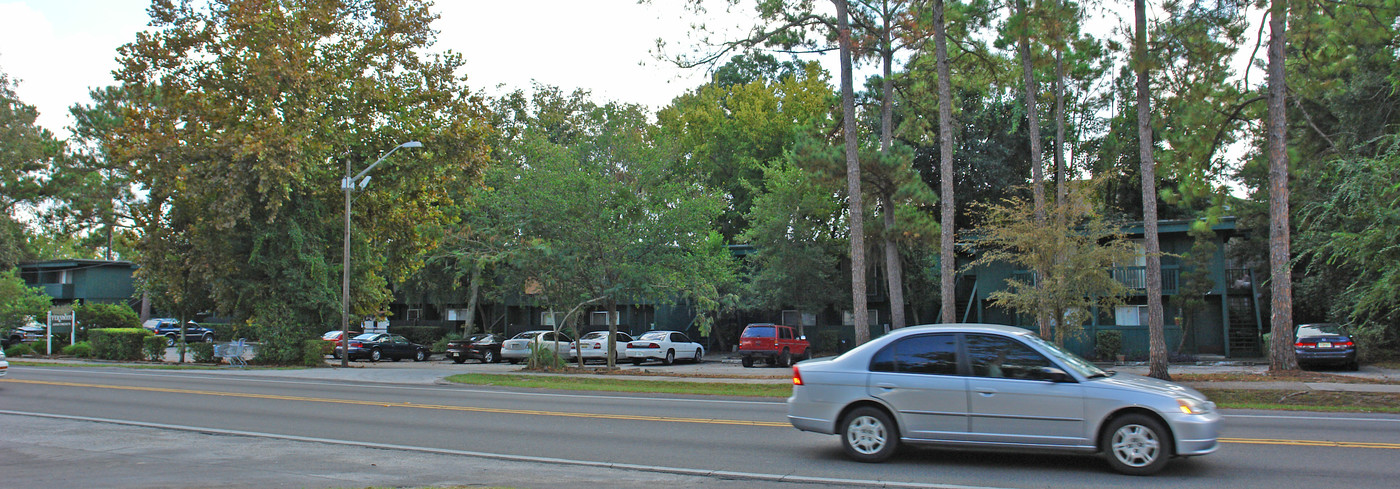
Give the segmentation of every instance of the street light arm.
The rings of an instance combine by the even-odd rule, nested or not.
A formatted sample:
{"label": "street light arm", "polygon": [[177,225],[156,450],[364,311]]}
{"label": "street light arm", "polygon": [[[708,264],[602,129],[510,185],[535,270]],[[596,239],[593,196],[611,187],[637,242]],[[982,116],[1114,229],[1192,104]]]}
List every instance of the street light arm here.
{"label": "street light arm", "polygon": [[415,141],[411,141],[395,147],[381,157],[369,166],[350,179],[350,183],[354,183],[358,181],[372,170],[378,165],[385,161],[391,155],[399,149],[407,147],[421,147],[421,143]]}

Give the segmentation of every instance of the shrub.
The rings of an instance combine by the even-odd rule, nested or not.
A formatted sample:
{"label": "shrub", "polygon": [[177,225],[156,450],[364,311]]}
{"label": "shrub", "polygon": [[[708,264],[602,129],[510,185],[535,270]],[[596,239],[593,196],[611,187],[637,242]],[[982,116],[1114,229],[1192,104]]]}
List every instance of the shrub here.
{"label": "shrub", "polygon": [[214,355],[214,343],[208,343],[201,342],[188,344],[191,352],[193,361],[199,363],[218,363],[218,359]]}
{"label": "shrub", "polygon": [[550,370],[562,369],[567,367],[565,360],[554,352],[551,344],[530,343],[531,352],[527,362],[531,368]]}
{"label": "shrub", "polygon": [[330,343],[326,341],[318,339],[312,339],[303,341],[302,354],[302,365],[310,367],[325,366],[325,360],[324,345]]}
{"label": "shrub", "polygon": [[303,365],[305,355],[304,344],[307,340],[307,333],[295,327],[283,325],[279,326],[268,326],[257,325],[253,327],[259,340],[259,344],[253,362],[270,365]]}
{"label": "shrub", "polygon": [[1096,333],[1095,353],[1096,357],[1103,361],[1111,361],[1116,359],[1116,355],[1121,352],[1122,342],[1122,332],[1115,330],[1103,330]]}
{"label": "shrub", "polygon": [[258,341],[257,329],[245,323],[201,323],[201,325],[212,330],[216,339],[231,341],[235,341],[241,337],[250,341]]}
{"label": "shrub", "polygon": [[433,345],[449,331],[443,327],[437,326],[394,326],[390,328],[390,333],[403,336],[412,342],[427,345]]}
{"label": "shrub", "polygon": [[143,339],[142,346],[143,357],[148,361],[157,362],[163,361],[166,350],[167,339],[163,336],[153,335]]}
{"label": "shrub", "polygon": [[155,337],[161,340],[162,354],[164,346],[163,338],[154,336],[151,332],[142,328],[100,328],[87,331],[96,358],[114,360],[140,360],[143,356],[143,342],[145,338]]}
{"label": "shrub", "polygon": [[140,327],[139,317],[135,311],[125,304],[80,303],[74,306],[74,313],[78,322],[88,329],[109,328],[135,328]]}
{"label": "shrub", "polygon": [[448,332],[445,336],[430,345],[430,347],[432,352],[442,352],[446,351],[449,342],[455,340],[462,339],[461,335],[455,332]]}
{"label": "shrub", "polygon": [[8,357],[12,357],[31,354],[35,353],[30,345],[22,343],[17,343],[5,349],[5,355]]}
{"label": "shrub", "polygon": [[62,352],[64,355],[68,355],[80,358],[91,358],[93,355],[93,347],[89,341],[84,341],[63,347]]}

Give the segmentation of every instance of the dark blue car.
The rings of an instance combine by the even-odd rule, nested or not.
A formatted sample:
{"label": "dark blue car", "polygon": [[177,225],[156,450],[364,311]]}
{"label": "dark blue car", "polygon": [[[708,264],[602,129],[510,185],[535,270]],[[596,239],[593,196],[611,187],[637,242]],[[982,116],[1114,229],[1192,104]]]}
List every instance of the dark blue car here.
{"label": "dark blue car", "polygon": [[[170,318],[155,318],[147,321],[143,326],[157,335],[165,337],[167,346],[175,346],[180,340],[182,332],[177,319]],[[186,321],[183,333],[186,342],[214,342],[214,331],[204,327],[192,321]]]}
{"label": "dark blue car", "polygon": [[1295,353],[1299,365],[1322,365],[1339,366],[1354,371],[1359,369],[1356,346],[1351,337],[1339,325],[1332,323],[1299,324],[1295,332]]}

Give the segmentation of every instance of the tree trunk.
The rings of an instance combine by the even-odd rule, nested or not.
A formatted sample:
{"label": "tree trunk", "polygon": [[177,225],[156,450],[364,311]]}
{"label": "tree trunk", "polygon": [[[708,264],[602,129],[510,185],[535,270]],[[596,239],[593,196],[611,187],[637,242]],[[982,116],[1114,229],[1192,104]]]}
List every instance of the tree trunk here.
{"label": "tree trunk", "polygon": [[[902,266],[897,245],[893,232],[896,226],[895,209],[892,195],[880,195],[885,232],[883,241],[889,305],[891,313],[891,327],[896,329],[906,327],[905,312],[905,304],[902,283]],[[880,150],[882,154],[887,152],[892,143],[893,126],[892,111],[893,96],[892,67],[893,48],[891,42],[891,19],[887,10],[883,16],[882,47],[881,53],[883,70],[882,89]],[[888,191],[894,193],[895,188]]]}
{"label": "tree trunk", "polygon": [[1146,264],[1145,276],[1148,313],[1150,363],[1149,376],[1169,381],[1168,362],[1164,333],[1160,263],[1160,244],[1158,232],[1155,174],[1150,116],[1149,83],[1146,56],[1146,34],[1145,0],[1135,0],[1136,29],[1134,46],[1135,54],[1136,89],[1143,211]]}
{"label": "tree trunk", "polygon": [[[616,368],[616,346],[615,341],[618,330],[618,323],[617,304],[616,300],[609,300],[607,304],[608,308],[608,316],[607,320],[608,326],[608,336],[604,343],[607,345],[607,353],[606,364],[609,369]],[[579,353],[580,365],[583,365],[582,354],[582,343],[577,343],[579,346]]]}
{"label": "tree trunk", "polygon": [[1067,196],[1066,179],[1066,170],[1064,160],[1065,119],[1064,106],[1064,83],[1063,50],[1056,50],[1055,103],[1056,134],[1053,151],[1056,191],[1056,205],[1063,205]]}
{"label": "tree trunk", "polygon": [[1271,37],[1268,48],[1268,108],[1267,133],[1269,152],[1270,278],[1272,298],[1270,324],[1271,328],[1270,371],[1296,370],[1298,366],[1293,346],[1294,338],[1292,326],[1292,293],[1290,255],[1290,235],[1288,169],[1288,156],[1286,150],[1286,104],[1285,52],[1285,24],[1287,16],[1287,4],[1279,0],[1273,0],[1269,24]]}
{"label": "tree trunk", "polygon": [[469,298],[466,317],[463,329],[463,338],[470,337],[474,329],[474,324],[479,298],[479,291],[481,283],[481,276],[482,268],[479,263],[475,263],[473,267],[471,279],[469,287]]}
{"label": "tree trunk", "polygon": [[[1029,135],[1035,219],[1039,223],[1045,223],[1045,197],[1042,162],[1042,151],[1037,110],[1037,89],[1035,84],[1028,32],[1020,32],[1018,36],[1018,49],[1021,60],[1023,75],[1024,94],[1027,116],[1027,127]],[[1039,333],[1042,338],[1051,338],[1053,334],[1051,330],[1053,320],[1042,312],[1036,319],[1039,327]],[[1047,270],[1034,270],[1036,275],[1035,286],[1038,296],[1042,296]],[[1022,16],[1026,14],[1025,0],[1017,0],[1015,4],[1016,14]]]}
{"label": "tree trunk", "polygon": [[869,341],[869,334],[866,289],[863,211],[853,88],[852,57],[852,42],[848,16],[847,0],[833,0],[837,11],[840,52],[840,70],[843,116],[843,127],[847,167],[848,209],[852,290],[855,344],[859,345]]}
{"label": "tree trunk", "polygon": [[956,306],[955,275],[956,259],[954,247],[955,217],[954,196],[953,148],[950,76],[947,53],[946,30],[943,0],[934,0],[934,29],[936,52],[937,85],[939,102],[940,186],[940,269],[941,323],[952,323],[956,321]]}

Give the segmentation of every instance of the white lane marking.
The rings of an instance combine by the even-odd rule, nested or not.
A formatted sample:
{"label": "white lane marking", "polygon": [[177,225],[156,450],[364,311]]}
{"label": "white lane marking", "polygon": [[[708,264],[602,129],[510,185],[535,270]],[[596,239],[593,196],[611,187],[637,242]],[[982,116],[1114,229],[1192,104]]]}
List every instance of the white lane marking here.
{"label": "white lane marking", "polygon": [[75,372],[117,376],[214,379],[233,380],[274,384],[330,386],[346,386],[361,383],[374,383],[376,389],[389,389],[415,391],[450,392],[459,392],[504,395],[527,397],[549,397],[612,400],[658,401],[688,403],[705,403],[751,405],[777,406],[786,404],[786,400],[762,401],[686,398],[646,397],[621,395],[609,396],[586,394],[574,394],[531,392],[459,388],[453,386],[465,386],[471,384],[447,384],[431,386],[409,386],[393,383],[347,379],[318,379],[321,381],[299,380],[281,380],[251,375],[238,375],[234,373],[226,375],[174,374],[88,370],[78,368],[50,367],[41,367],[42,371]]}
{"label": "white lane marking", "polygon": [[881,487],[927,489],[1011,489],[993,486],[977,486],[855,479],[848,479],[793,475],[757,473],[591,461],[470,451],[366,442],[361,442],[269,433],[175,425],[100,418],[4,410],[0,410],[0,415],[26,416],[55,419],[113,424],[147,428],[270,439],[437,454],[462,456],[519,462],[555,464],[695,476],[778,482],[791,482],[842,486]]}

